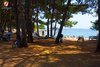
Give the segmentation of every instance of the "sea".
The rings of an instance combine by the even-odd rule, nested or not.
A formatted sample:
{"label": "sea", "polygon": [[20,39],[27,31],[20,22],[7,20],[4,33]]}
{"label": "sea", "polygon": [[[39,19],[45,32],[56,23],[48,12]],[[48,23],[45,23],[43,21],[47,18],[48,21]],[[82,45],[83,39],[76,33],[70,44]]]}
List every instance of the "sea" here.
{"label": "sea", "polygon": [[[85,38],[89,38],[89,36],[97,36],[98,35],[98,31],[97,30],[87,29],[80,29],[70,28],[66,29],[67,28],[63,29],[62,33],[64,37],[76,37],[83,36]],[[46,28],[44,32],[46,36],[47,33]],[[57,29],[56,33],[58,33],[58,30],[60,29]],[[56,37],[58,35],[56,34],[54,37]],[[42,29],[41,31],[43,31]],[[53,32],[54,34],[54,31]],[[41,33],[42,35],[42,32]]]}
{"label": "sea", "polygon": [[89,38],[89,36],[97,36],[98,35],[98,31],[97,30],[87,29],[75,29],[72,28],[68,29],[63,29],[62,33],[64,36],[65,37],[77,37],[82,36],[86,38]]}

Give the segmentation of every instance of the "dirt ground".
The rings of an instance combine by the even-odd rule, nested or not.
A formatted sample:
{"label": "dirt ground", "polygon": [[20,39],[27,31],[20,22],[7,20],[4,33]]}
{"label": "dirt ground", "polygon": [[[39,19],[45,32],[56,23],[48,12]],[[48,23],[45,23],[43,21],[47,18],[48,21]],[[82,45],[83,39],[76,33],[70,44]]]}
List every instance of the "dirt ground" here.
{"label": "dirt ground", "polygon": [[68,40],[63,40],[65,41],[61,44],[54,44],[54,40],[52,39],[41,39],[39,40],[35,40],[34,43],[29,43],[28,45],[30,46],[27,48],[12,48],[13,41],[7,42],[0,42],[0,67],[100,67],[100,54],[94,53],[95,50],[97,45],[96,46],[97,42],[98,41],[90,41],[80,42]]}

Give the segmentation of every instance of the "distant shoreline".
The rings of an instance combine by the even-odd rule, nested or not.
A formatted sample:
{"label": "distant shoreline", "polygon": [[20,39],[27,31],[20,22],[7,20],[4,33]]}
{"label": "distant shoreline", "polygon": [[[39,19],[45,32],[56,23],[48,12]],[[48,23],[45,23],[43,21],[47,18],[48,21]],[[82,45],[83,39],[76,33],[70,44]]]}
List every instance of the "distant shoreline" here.
{"label": "distant shoreline", "polygon": [[[62,39],[66,40],[77,41],[78,39],[78,37],[65,37]],[[84,38],[85,41],[89,40],[89,38]]]}

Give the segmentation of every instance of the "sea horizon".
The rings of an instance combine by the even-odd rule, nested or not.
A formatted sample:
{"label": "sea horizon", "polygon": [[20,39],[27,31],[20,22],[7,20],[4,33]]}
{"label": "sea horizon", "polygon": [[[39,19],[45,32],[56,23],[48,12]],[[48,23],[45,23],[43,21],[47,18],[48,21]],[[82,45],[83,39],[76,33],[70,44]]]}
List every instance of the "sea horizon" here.
{"label": "sea horizon", "polygon": [[[63,28],[62,33],[64,37],[76,37],[83,36],[85,38],[89,38],[89,36],[97,36],[98,35],[98,31],[96,30],[89,29],[83,28]],[[47,29],[44,29],[44,32],[46,36],[47,34]],[[53,37],[56,37],[58,33],[58,31],[59,29],[56,30],[56,35]],[[53,32],[54,34],[54,29]],[[42,31],[43,31],[43,30],[42,29]],[[42,35],[42,32],[41,33]]]}
{"label": "sea horizon", "polygon": [[98,35],[98,31],[96,30],[89,29],[81,28],[64,28],[62,32],[62,33],[64,36],[65,37],[77,37],[82,36],[86,38],[89,38],[89,36],[97,36]]}

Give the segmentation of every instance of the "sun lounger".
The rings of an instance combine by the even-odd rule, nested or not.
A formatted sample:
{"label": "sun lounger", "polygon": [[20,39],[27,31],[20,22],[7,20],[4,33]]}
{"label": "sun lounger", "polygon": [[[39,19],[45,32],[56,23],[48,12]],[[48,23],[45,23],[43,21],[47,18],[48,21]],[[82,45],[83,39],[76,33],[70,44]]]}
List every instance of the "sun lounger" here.
{"label": "sun lounger", "polygon": [[89,40],[97,40],[98,38],[98,36],[89,36]]}

